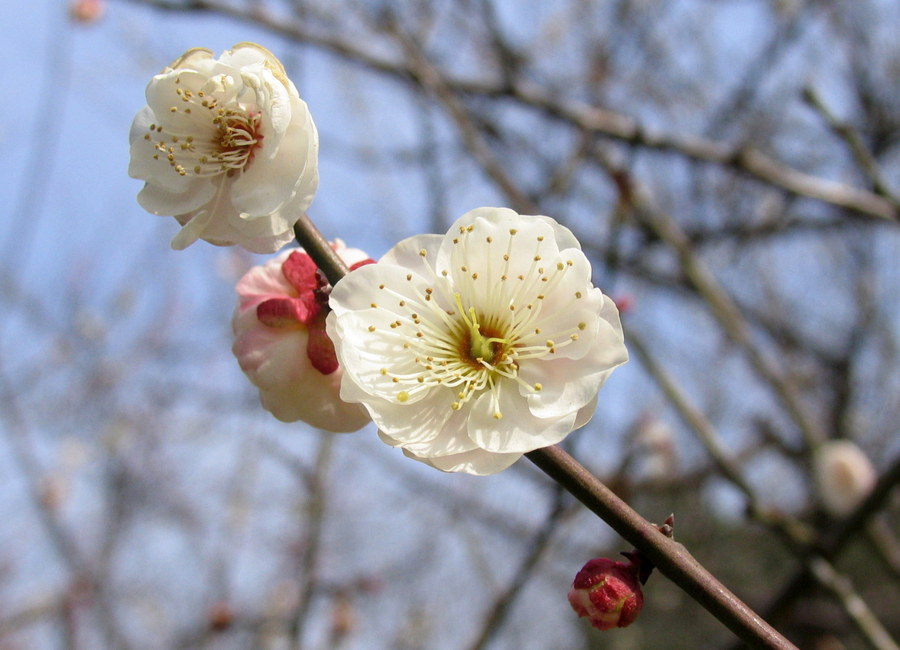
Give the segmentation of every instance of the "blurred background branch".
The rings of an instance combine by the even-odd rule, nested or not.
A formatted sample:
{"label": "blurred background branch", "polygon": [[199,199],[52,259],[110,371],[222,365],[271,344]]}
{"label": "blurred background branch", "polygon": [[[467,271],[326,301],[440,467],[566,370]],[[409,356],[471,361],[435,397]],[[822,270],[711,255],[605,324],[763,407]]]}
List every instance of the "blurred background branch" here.
{"label": "blurred background branch", "polygon": [[[613,556],[630,546],[524,463],[483,480],[426,471],[380,443],[372,431],[329,438],[300,424],[283,425],[264,412],[229,352],[233,283],[258,257],[199,245],[177,255],[166,248],[174,229],[135,206],[124,141],[147,78],[191,46],[223,50],[244,39],[261,42],[286,63],[320,130],[322,186],[311,211],[323,232],[379,256],[402,237],[441,230],[466,210],[490,203],[553,216],[575,232],[593,263],[594,282],[620,304],[633,359],[604,388],[595,420],[567,440],[567,449],[649,521],[676,513],[679,543],[801,648],[886,648],[899,636],[900,460],[900,236],[897,229],[900,176],[900,110],[896,101],[900,17],[889,0],[829,3],[812,0],[751,0],[747,2],[429,0],[425,2],[72,0],[69,24],[56,1],[1,10],[18,63],[7,71],[23,105],[0,131],[6,149],[0,293],[0,495],[0,647],[368,648],[730,647],[734,637],[665,580],[650,579],[643,616],[630,628],[600,634],[577,621],[564,598],[575,572],[592,556]],[[834,511],[817,472],[818,451],[833,441],[851,441],[870,462],[871,482],[845,485],[859,497],[849,510]]]}

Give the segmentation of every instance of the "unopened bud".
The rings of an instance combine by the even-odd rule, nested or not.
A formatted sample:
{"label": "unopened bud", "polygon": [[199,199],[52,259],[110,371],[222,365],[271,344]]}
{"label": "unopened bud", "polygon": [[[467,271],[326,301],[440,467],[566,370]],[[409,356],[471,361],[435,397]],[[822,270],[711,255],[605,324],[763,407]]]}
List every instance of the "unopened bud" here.
{"label": "unopened bud", "polygon": [[568,600],[579,617],[588,617],[592,626],[597,629],[602,630],[628,626],[638,617],[643,605],[643,596],[640,577],[640,558],[635,554],[629,554],[630,563],[619,562],[604,558],[598,558],[588,561],[578,573],[568,594]]}
{"label": "unopened bud", "polygon": [[234,622],[235,617],[235,613],[231,605],[225,601],[218,601],[211,606],[208,611],[208,622],[211,630],[217,632],[221,632],[230,628]]}
{"label": "unopened bud", "polygon": [[848,440],[833,440],[823,444],[815,451],[813,466],[822,504],[829,513],[836,516],[844,516],[850,514],[873,489],[877,477],[876,472],[870,460],[856,444]]}
{"label": "unopened bud", "polygon": [[630,294],[622,294],[614,297],[614,303],[621,315],[625,315],[633,310],[636,302],[634,297]]}
{"label": "unopened bud", "polygon": [[86,24],[98,21],[103,15],[105,11],[105,7],[102,0],[74,0],[69,7],[70,16],[74,21]]}

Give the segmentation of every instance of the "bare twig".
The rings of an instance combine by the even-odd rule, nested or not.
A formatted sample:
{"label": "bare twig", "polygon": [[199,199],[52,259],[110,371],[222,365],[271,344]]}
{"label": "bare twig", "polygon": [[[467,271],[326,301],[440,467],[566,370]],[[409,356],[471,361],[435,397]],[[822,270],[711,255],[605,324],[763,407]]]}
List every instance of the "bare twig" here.
{"label": "bare twig", "polygon": [[860,134],[849,124],[838,119],[825,103],[824,100],[812,86],[806,86],[803,91],[803,98],[821,117],[830,130],[840,137],[847,145],[859,168],[872,185],[876,193],[892,202],[895,206],[900,205],[896,196],[892,193],[883,176],[875,158],[866,146]]}
{"label": "bare twig", "polygon": [[510,583],[501,593],[494,598],[494,604],[489,610],[476,641],[471,646],[472,650],[481,650],[487,647],[496,636],[518,597],[533,575],[549,546],[561,520],[569,511],[561,497],[564,493],[560,487],[553,509],[547,517],[543,525],[531,542],[527,553],[518,566]]}
{"label": "bare twig", "polygon": [[786,649],[795,647],[707,571],[682,545],[660,533],[658,528],[644,519],[562,449],[556,446],[530,452],[527,457],[608,524],[622,537],[651,559],[655,567],[743,640],[753,647]]}
{"label": "bare twig", "polygon": [[849,580],[837,572],[828,561],[820,557],[814,557],[810,559],[809,567],[817,582],[837,597],[863,637],[877,650],[896,650],[900,648],[855,590]]}
{"label": "bare twig", "polygon": [[746,482],[742,474],[722,448],[718,436],[709,422],[684,396],[677,385],[655,361],[639,337],[632,332],[628,336],[631,349],[636,351],[647,370],[682,417],[693,429],[726,478],[742,491],[748,500],[748,511],[751,516],[777,533],[791,551],[804,565],[806,571],[815,578],[817,582],[833,594],[843,606],[861,633],[876,648],[884,650],[896,648],[889,635],[846,577],[838,573],[826,559],[816,549],[817,541],[812,531],[792,517],[783,515],[775,516],[760,507],[754,492]]}
{"label": "bare twig", "polygon": [[318,451],[306,507],[306,524],[308,528],[305,536],[300,565],[302,573],[300,577],[301,590],[297,606],[292,616],[289,630],[291,649],[300,650],[303,646],[304,633],[314,597],[319,586],[319,573],[320,551],[325,517],[327,488],[326,479],[331,460],[334,436],[324,433],[320,435]]}
{"label": "bare twig", "polygon": [[[900,210],[888,200],[870,191],[807,174],[754,149],[699,137],[652,130],[630,116],[597,107],[562,102],[536,85],[517,79],[511,86],[507,80],[495,83],[458,79],[441,73],[442,83],[456,94],[511,99],[585,132],[600,135],[638,147],[669,152],[691,159],[730,168],[789,193],[823,202],[864,216],[894,221],[900,220]],[[422,84],[421,69],[416,61],[397,61],[368,51],[358,43],[342,37],[318,34],[301,24],[292,24],[258,11],[250,11],[208,0],[177,2],[165,0],[127,0],[133,3],[170,11],[209,11],[258,26],[296,41],[310,44],[372,70],[402,80]]]}
{"label": "bare twig", "polygon": [[753,368],[768,383],[803,436],[808,447],[813,448],[826,439],[818,421],[811,417],[803,403],[795,385],[788,380],[774,359],[752,340],[749,324],[727,292],[699,257],[687,236],[674,219],[646,204],[627,171],[618,168],[608,161],[603,161],[617,186],[627,186],[626,202],[630,202],[631,213],[637,221],[647,227],[676,253],[682,271],[699,295],[708,305],[713,315],[729,338],[743,350]]}

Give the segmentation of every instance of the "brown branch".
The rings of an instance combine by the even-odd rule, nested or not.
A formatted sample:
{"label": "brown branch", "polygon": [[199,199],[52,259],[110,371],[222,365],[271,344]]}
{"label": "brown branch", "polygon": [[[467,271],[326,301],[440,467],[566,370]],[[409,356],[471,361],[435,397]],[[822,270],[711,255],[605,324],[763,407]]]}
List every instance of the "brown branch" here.
{"label": "brown branch", "polygon": [[806,86],[803,91],[803,100],[818,113],[830,130],[840,137],[846,144],[860,169],[871,184],[875,192],[897,206],[898,202],[896,196],[892,193],[879,168],[877,160],[865,144],[859,133],[849,124],[838,119],[828,107],[822,98],[812,86]]}
{"label": "brown branch", "polygon": [[[837,572],[828,559],[819,551],[819,544],[812,531],[801,522],[789,516],[767,511],[760,507],[755,494],[745,480],[739,468],[725,452],[712,425],[685,397],[678,386],[652,357],[640,338],[632,332],[628,337],[630,348],[635,351],[649,373],[681,416],[694,431],[718,466],[722,474],[747,497],[747,510],[750,516],[776,533],[805,568],[794,580],[788,592],[792,598],[806,583],[810,575],[840,602],[859,631],[874,647],[883,650],[892,650],[896,648],[889,635],[868,606],[856,592],[849,579]],[[872,510],[860,508],[853,521],[862,526],[864,513],[871,514]],[[845,527],[841,529],[844,535],[854,530]],[[884,490],[882,481],[878,489]]]}
{"label": "brown branch", "polygon": [[573,458],[556,445],[528,453],[527,457],[615,530],[619,535],[648,557],[659,571],[683,590],[751,647],[764,648],[796,648],[792,644],[724,586],[691,555],[684,546],[660,533],[658,528],[644,519]]}

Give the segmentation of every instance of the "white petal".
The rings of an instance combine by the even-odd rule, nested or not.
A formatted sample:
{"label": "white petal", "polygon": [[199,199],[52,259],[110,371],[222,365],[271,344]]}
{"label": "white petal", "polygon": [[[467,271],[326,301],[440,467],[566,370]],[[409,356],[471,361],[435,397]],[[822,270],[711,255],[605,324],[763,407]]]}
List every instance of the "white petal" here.
{"label": "white petal", "polygon": [[253,384],[259,388],[261,403],[278,419],[287,422],[302,420],[313,426],[334,432],[346,432],[358,430],[370,420],[366,411],[358,405],[343,403],[338,397],[341,375],[339,371],[326,376],[313,368],[306,353],[307,333],[304,329],[288,330],[269,328],[257,321],[257,327],[249,329],[234,342],[233,351],[242,369]]}
{"label": "white petal", "polygon": [[405,416],[408,426],[404,429],[394,426],[388,431],[378,427],[383,440],[394,446],[400,446],[419,456],[426,457],[442,456],[472,450],[477,447],[466,435],[466,416],[460,411],[452,411],[443,404],[444,409],[435,420],[429,420],[426,413],[422,413],[422,418],[416,413],[405,412],[397,418]]}
{"label": "white petal", "polygon": [[[376,264],[365,265],[346,275],[334,287],[330,295],[329,304],[336,313],[341,314],[353,310],[370,309],[371,303],[376,303],[380,309],[386,310],[397,316],[408,316],[414,304],[416,312],[425,315],[433,308],[425,305],[420,296],[424,296],[427,289],[434,289],[438,284],[411,269],[396,265],[383,258]],[[400,306],[401,299],[410,307]]]}
{"label": "white petal", "polygon": [[[444,238],[443,236],[427,234],[411,237],[400,241],[379,260],[379,264],[389,264],[403,267],[406,272],[413,272],[428,281],[433,277],[435,258],[439,248]],[[425,256],[420,255],[424,249]]]}
{"label": "white petal", "polygon": [[156,215],[178,215],[187,214],[198,210],[211,201],[215,195],[217,189],[213,182],[205,178],[192,178],[182,192],[176,193],[171,186],[164,187],[154,184],[147,183],[138,194],[137,201],[147,211]]}
{"label": "white petal", "polygon": [[[486,208],[472,211],[457,221],[452,227],[444,241],[438,256],[438,270],[448,268],[458,286],[466,286],[472,272],[476,272],[489,283],[497,282],[502,274],[510,278],[509,285],[514,292],[517,286],[514,281],[521,275],[527,279],[535,275],[535,269],[542,265],[533,257],[554,258],[558,252],[551,226],[540,220],[523,221],[512,210],[496,209],[484,214]],[[510,243],[514,246],[508,260],[502,258],[510,249]],[[454,238],[460,242],[453,244]]]}
{"label": "white petal", "polygon": [[429,448],[433,443],[439,449],[443,443],[436,441],[444,436],[444,429],[455,412],[450,408],[448,398],[444,395],[432,393],[413,405],[396,403],[368,395],[362,403],[366,407],[379,430],[397,441],[398,445],[424,445]]}
{"label": "white petal", "polygon": [[258,327],[252,328],[236,339],[232,349],[242,369],[254,385],[263,389],[281,391],[300,380],[313,369],[306,355],[308,336],[305,329],[290,329],[272,328],[259,323]]}
{"label": "white petal", "polygon": [[470,413],[468,428],[469,437],[481,448],[489,452],[521,453],[558,443],[573,430],[577,409],[573,409],[566,413],[554,418],[538,418],[529,409],[524,399],[512,385],[507,385],[500,392],[499,406],[502,419],[495,419],[490,393],[486,392],[479,396]]}
{"label": "white petal", "polygon": [[[335,324],[327,331],[335,342],[339,360],[353,381],[369,394],[393,402],[413,404],[426,397],[431,389],[417,382],[415,378],[421,371],[414,349],[401,347],[408,336],[391,326],[395,321],[394,315],[386,309],[366,309],[338,314],[331,322]],[[434,390],[443,388],[435,385]],[[448,409],[452,396],[447,402]]]}
{"label": "white petal", "polygon": [[[293,197],[300,182],[305,176],[310,175],[316,179],[310,180],[312,192],[304,185],[306,196],[312,195],[317,184],[317,160],[309,157],[311,139],[317,138],[312,121],[304,119],[305,114],[299,114],[291,123],[276,155],[270,158],[259,152],[232,185],[232,203],[239,212],[251,215],[270,215]],[[294,222],[308,206],[294,206],[297,211]],[[265,152],[268,145],[265,134],[260,152]]]}
{"label": "white petal", "polygon": [[510,453],[492,453],[481,450],[475,450],[454,455],[439,457],[419,457],[405,450],[403,452],[409,457],[424,463],[436,469],[446,472],[460,472],[482,476],[494,474],[507,468],[520,458],[522,454]]}
{"label": "white petal", "polygon": [[202,237],[203,233],[211,222],[214,216],[213,212],[209,210],[201,210],[188,218],[181,229],[172,240],[170,245],[175,250],[182,250],[186,248]]}
{"label": "white petal", "polygon": [[192,177],[179,175],[168,162],[165,156],[159,154],[153,139],[149,140],[145,139],[144,135],[149,133],[149,126],[157,122],[157,117],[149,107],[144,107],[136,116],[132,123],[130,137],[130,156],[128,173],[130,177],[165,186],[174,193],[183,193],[196,179]]}
{"label": "white petal", "polygon": [[[281,393],[272,391],[260,391],[260,401],[264,408],[280,421],[287,422],[302,421],[316,428],[334,433],[347,433],[359,430],[371,421],[368,413],[361,405],[344,403],[338,400],[333,392],[323,385],[313,384],[304,388],[299,385]],[[316,391],[316,386],[322,390]]]}
{"label": "white petal", "polygon": [[577,430],[587,424],[592,418],[597,406],[598,400],[598,395],[595,396],[588,404],[578,411],[574,425],[573,430]]}
{"label": "white petal", "polygon": [[277,58],[264,47],[255,43],[246,42],[242,42],[237,44],[229,50],[223,52],[219,59],[224,64],[237,68],[241,68],[245,66],[252,66],[256,64],[265,64],[268,59],[273,59],[277,62]]}

